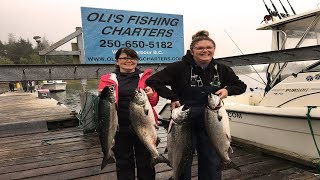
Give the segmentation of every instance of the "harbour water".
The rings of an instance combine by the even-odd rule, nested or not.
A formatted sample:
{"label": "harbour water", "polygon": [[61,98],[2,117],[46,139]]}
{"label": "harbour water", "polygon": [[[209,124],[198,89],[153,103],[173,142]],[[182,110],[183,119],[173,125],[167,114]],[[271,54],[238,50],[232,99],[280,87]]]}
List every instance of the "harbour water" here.
{"label": "harbour water", "polygon": [[[71,109],[77,112],[81,110],[80,100],[81,86],[80,80],[68,80],[67,82],[67,86],[66,91],[55,92],[51,93],[51,97],[64,104]],[[262,81],[258,75],[253,73],[246,76],[243,75],[239,75],[239,78],[245,82],[248,86],[247,90],[248,92],[251,88],[256,89],[260,89],[260,90],[264,88],[264,84],[258,82],[252,79],[253,78],[259,81]],[[87,91],[96,95],[98,94],[97,89],[99,82],[99,80],[94,79],[96,80],[88,80],[87,83],[86,87]],[[156,112],[159,112],[166,102],[166,99],[160,98],[158,104],[155,108]],[[260,76],[263,77],[263,75]],[[247,77],[249,76],[250,78]]]}
{"label": "harbour water", "polygon": [[[51,92],[50,95],[51,97],[67,106],[68,107],[72,110],[79,112],[81,109],[80,99],[81,87],[82,89],[81,84],[79,80],[68,80],[67,82],[67,86],[66,91]],[[98,94],[97,89],[99,81],[97,80],[89,80],[88,79],[86,88],[88,92],[89,92],[96,95]],[[155,107],[156,112],[159,112],[166,102],[166,99],[160,97],[157,107]]]}
{"label": "harbour water", "polygon": [[[80,80],[66,80],[67,84],[66,91],[50,92],[50,96],[56,100],[62,103],[71,109],[77,112],[81,111],[80,96],[82,86],[80,82]],[[86,89],[87,91],[96,95],[98,94],[97,89],[99,81],[97,80],[88,80],[87,82]]]}

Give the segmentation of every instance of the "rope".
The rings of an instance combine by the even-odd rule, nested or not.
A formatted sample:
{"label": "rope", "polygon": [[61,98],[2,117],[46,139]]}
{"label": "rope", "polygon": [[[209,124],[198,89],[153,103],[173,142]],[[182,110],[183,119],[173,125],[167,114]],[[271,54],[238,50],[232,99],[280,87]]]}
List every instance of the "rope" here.
{"label": "rope", "polygon": [[79,117],[80,115],[79,120],[79,126],[78,124],[79,127],[83,127],[83,118],[84,120],[83,116],[83,112],[85,107],[86,107],[87,101],[87,96],[85,96],[84,106],[83,107],[79,112]]}
{"label": "rope", "polygon": [[[317,151],[320,158],[320,151],[317,144],[314,133],[311,122],[311,118],[310,114],[312,109],[317,107],[315,106],[308,106],[308,110],[306,116],[307,116],[308,124],[310,129],[311,135],[312,133],[313,140],[317,150]],[[316,162],[316,166],[319,174],[320,172],[320,161],[318,162]]]}

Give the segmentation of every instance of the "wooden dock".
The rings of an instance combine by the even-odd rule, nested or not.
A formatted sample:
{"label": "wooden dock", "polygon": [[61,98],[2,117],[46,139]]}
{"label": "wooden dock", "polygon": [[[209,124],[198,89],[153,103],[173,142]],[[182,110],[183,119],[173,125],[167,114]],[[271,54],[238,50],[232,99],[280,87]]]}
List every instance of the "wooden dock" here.
{"label": "wooden dock", "polygon": [[[88,179],[90,180],[101,179],[116,180],[115,164],[108,164],[101,172],[100,167],[102,159],[102,154],[97,133],[84,134],[81,128],[73,127],[75,128],[67,128],[32,134],[0,138],[0,180],[13,179],[43,179],[47,180],[54,179]],[[231,156],[232,160],[241,167],[242,173],[232,169],[223,171],[223,179],[304,179],[317,179],[312,169],[305,167],[277,158],[265,155],[247,151],[238,147],[234,147],[235,152]],[[171,168],[164,164],[158,164],[156,167],[156,179],[163,180],[168,179],[171,175]],[[166,132],[162,127],[158,132],[161,142],[158,147],[159,152],[163,153],[166,146]],[[192,171],[193,179],[197,179],[197,158],[194,156]]]}
{"label": "wooden dock", "polygon": [[[102,153],[97,133],[84,133],[83,129],[76,127],[74,123],[68,124],[73,127],[66,128],[65,122],[76,120],[74,116],[67,107],[61,105],[52,99],[39,99],[36,93],[13,93],[0,94],[0,180],[15,179],[85,179],[93,180],[98,179],[116,180],[115,164],[109,164],[101,172],[100,167],[102,159]],[[242,172],[231,169],[223,170],[223,179],[296,179],[320,179],[315,174],[317,170],[300,165],[255,151],[249,150],[239,146],[233,146],[234,152],[230,158],[241,168]],[[156,179],[163,180],[168,179],[171,175],[171,168],[165,164],[158,164],[156,167]],[[159,152],[163,154],[166,146],[167,132],[162,126],[158,132],[161,142],[158,147]],[[195,154],[193,161],[192,172],[193,179],[197,179],[197,159]],[[58,123],[65,124],[51,129],[49,123]]]}
{"label": "wooden dock", "polygon": [[64,105],[51,98],[47,98],[43,99],[38,98],[38,93],[22,92],[8,92],[0,95],[0,137],[15,135],[32,133],[41,132],[45,132],[57,126],[65,127],[68,126],[74,126],[75,123],[77,123],[77,119],[72,111]]}

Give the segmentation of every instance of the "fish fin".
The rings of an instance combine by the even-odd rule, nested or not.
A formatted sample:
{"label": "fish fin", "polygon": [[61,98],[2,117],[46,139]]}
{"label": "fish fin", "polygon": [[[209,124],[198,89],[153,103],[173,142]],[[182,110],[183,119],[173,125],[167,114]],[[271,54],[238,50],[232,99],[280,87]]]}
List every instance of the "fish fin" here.
{"label": "fish fin", "polygon": [[144,112],[147,116],[149,112],[149,108],[148,110],[144,104],[143,109],[144,107]]}
{"label": "fish fin", "polygon": [[231,146],[230,146],[228,150],[228,153],[233,153],[234,152]]}
{"label": "fish fin", "polygon": [[104,155],[101,165],[101,169],[102,171],[107,164],[107,161]]}
{"label": "fish fin", "polygon": [[102,171],[107,164],[115,163],[115,160],[114,155],[112,155],[108,157],[106,156],[104,156],[101,164],[101,169]]}
{"label": "fish fin", "polygon": [[161,163],[165,163],[169,166],[172,167],[170,162],[167,158],[162,155],[160,155],[154,158],[152,158],[150,163],[151,167],[154,167],[156,164]]}
{"label": "fish fin", "polygon": [[158,146],[159,145],[161,141],[160,137],[157,137],[156,146]]}
{"label": "fish fin", "polygon": [[174,122],[171,118],[170,121],[168,129],[168,133],[172,132],[171,131],[172,125],[173,127]]}
{"label": "fish fin", "polygon": [[227,134],[225,134],[227,139],[231,142],[232,140],[231,141],[231,136],[230,135],[226,133]]}
{"label": "fish fin", "polygon": [[218,113],[218,119],[221,123],[222,117],[223,117],[221,112],[219,110]]}
{"label": "fish fin", "polygon": [[168,152],[168,148],[166,147],[164,151],[164,153],[167,153]]}

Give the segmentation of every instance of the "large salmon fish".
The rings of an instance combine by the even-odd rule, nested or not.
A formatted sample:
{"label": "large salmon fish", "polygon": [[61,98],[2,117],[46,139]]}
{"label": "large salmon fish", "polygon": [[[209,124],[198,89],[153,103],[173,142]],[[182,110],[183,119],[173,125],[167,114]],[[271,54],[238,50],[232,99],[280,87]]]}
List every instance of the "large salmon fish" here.
{"label": "large salmon fish", "polygon": [[98,113],[99,131],[99,135],[100,143],[102,150],[103,154],[103,158],[101,166],[101,171],[108,163],[109,162],[114,162],[114,155],[111,149],[114,145],[114,139],[118,126],[118,120],[116,108],[116,103],[114,94],[114,90],[113,86],[106,86],[102,91],[100,95],[98,106]]}
{"label": "large salmon fish", "polygon": [[172,171],[173,173],[171,179],[176,180],[180,180],[182,174],[185,170],[187,163],[192,157],[193,150],[192,141],[192,125],[191,121],[189,117],[190,109],[183,110],[184,106],[180,106],[180,107],[173,109],[172,112],[170,124],[168,129],[167,142],[168,158],[172,166]]}
{"label": "large salmon fish", "polygon": [[144,90],[140,89],[141,90],[136,90],[132,99],[130,102],[129,107],[131,126],[135,133],[151,154],[151,163],[150,161],[151,166],[153,166],[159,163],[166,163],[170,166],[170,162],[164,156],[160,155],[157,149],[157,130],[156,132],[157,126],[155,121],[155,117],[153,113],[152,107]]}
{"label": "large salmon fish", "polygon": [[220,155],[222,162],[222,167],[220,168],[233,168],[239,171],[241,171],[239,167],[234,163],[232,161],[229,157],[229,152],[233,152],[230,144],[231,142],[231,137],[230,132],[229,121],[228,116],[223,106],[221,108],[221,100],[218,95],[210,94],[208,96],[208,105],[205,109],[205,119],[204,121],[206,130],[210,140],[213,146],[216,150],[219,155]]}

